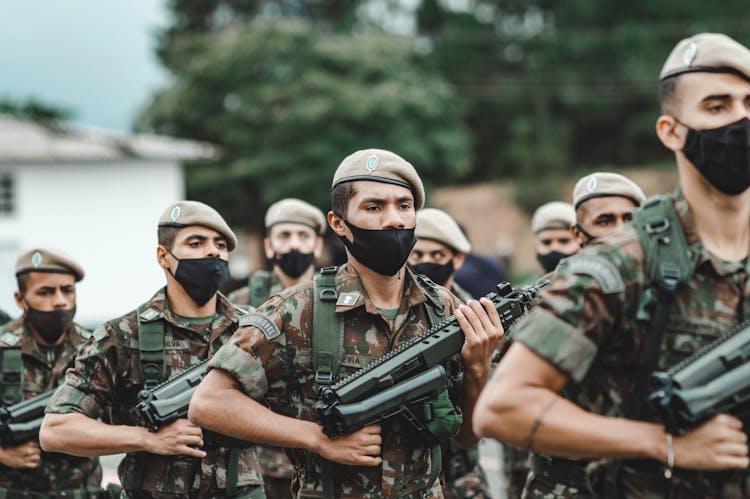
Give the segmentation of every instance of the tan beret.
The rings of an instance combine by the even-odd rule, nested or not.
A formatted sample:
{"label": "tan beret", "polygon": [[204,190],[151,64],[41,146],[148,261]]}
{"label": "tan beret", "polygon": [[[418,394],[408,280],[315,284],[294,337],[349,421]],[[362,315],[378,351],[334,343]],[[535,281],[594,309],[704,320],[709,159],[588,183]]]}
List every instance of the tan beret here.
{"label": "tan beret", "polygon": [[585,176],[576,183],[573,192],[573,204],[575,209],[591,198],[617,196],[628,198],[639,206],[647,198],[639,186],[625,176],[619,174],[608,172],[596,172]]}
{"label": "tan beret", "polygon": [[26,250],[20,253],[17,259],[15,267],[15,272],[16,276],[31,272],[61,273],[74,275],[75,281],[83,280],[85,274],[81,266],[70,257],[61,251],[49,248],[35,247]]}
{"label": "tan beret", "polygon": [[228,225],[218,212],[211,207],[203,203],[196,201],[183,200],[175,202],[169,205],[159,218],[158,227],[184,227],[194,225],[200,225],[215,230],[226,238],[227,242],[228,250],[231,251],[236,247],[237,239],[235,235]]}
{"label": "tan beret", "polygon": [[557,201],[553,201],[540,206],[535,212],[532,217],[532,232],[537,233],[543,230],[558,229],[570,229],[576,222],[575,211],[572,205],[568,203]]}
{"label": "tan beret", "polygon": [[728,72],[740,75],[750,81],[750,50],[746,47],[724,34],[716,33],[702,33],[682,40],[677,44],[667,59],[660,73],[660,80],[688,72]]}
{"label": "tan beret", "polygon": [[265,226],[267,230],[277,223],[296,223],[308,226],[315,230],[318,234],[322,235],[325,231],[327,223],[324,214],[316,207],[302,200],[294,198],[287,198],[276,202],[269,207],[265,216]]}
{"label": "tan beret", "polygon": [[417,218],[415,234],[418,239],[424,239],[433,240],[443,244],[458,252],[465,254],[471,252],[471,246],[467,238],[454,219],[447,213],[441,210],[433,208],[426,208],[417,212]]}
{"label": "tan beret", "polygon": [[337,169],[333,178],[332,187],[344,182],[363,180],[377,181],[399,185],[409,188],[414,195],[416,209],[421,209],[424,204],[425,194],[422,182],[415,168],[408,162],[393,152],[379,149],[366,149],[355,152],[344,159]]}

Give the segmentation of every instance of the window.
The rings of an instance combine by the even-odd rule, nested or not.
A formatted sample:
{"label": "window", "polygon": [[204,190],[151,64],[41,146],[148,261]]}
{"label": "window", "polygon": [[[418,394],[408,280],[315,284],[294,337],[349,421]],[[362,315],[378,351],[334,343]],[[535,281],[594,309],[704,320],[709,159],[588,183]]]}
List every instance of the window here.
{"label": "window", "polygon": [[9,172],[0,172],[0,216],[13,214],[15,210],[15,187],[13,175]]}

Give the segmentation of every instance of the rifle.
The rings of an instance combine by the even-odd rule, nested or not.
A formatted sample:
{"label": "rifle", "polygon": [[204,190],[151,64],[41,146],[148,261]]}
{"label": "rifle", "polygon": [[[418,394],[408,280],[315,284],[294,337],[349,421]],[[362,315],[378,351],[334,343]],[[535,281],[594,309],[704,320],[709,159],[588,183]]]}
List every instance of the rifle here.
{"label": "rifle", "polygon": [[[451,316],[422,335],[412,339],[332,386],[318,387],[318,400],[314,405],[325,434],[331,438],[351,433],[367,425],[379,422],[399,414],[404,415],[424,437],[430,438],[429,432],[424,432],[424,425],[414,414],[412,407],[447,389],[449,381],[442,363],[461,351],[464,341],[464,335],[455,317]],[[487,295],[498,311],[502,325],[506,331],[533,303],[540,290],[550,282],[544,280],[524,291],[518,291],[505,281],[497,285],[497,291]]]}
{"label": "rifle", "polygon": [[741,418],[750,415],[750,343],[750,321],[746,321],[704,347],[687,359],[681,362],[666,372],[657,372],[653,374],[651,380],[653,388],[649,398],[659,412],[669,433],[679,435],[703,422],[718,413],[729,413]]}
{"label": "rifle", "polygon": [[[180,418],[187,418],[189,403],[198,386],[207,373],[209,358],[197,364],[151,389],[145,388],[139,392],[137,410],[146,423],[150,431],[154,432]],[[204,448],[218,447],[247,448],[250,443],[203,429]]]}
{"label": "rifle", "polygon": [[14,447],[28,441],[38,439],[39,432],[44,416],[44,411],[55,390],[53,389],[23,401],[10,405],[1,404],[0,409],[0,446]]}

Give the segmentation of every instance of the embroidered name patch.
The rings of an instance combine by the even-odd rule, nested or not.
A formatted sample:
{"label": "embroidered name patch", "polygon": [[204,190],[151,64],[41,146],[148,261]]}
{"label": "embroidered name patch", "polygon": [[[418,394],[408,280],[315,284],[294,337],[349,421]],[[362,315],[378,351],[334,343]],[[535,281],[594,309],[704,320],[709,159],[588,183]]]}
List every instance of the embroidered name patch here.
{"label": "embroidered name patch", "polygon": [[267,340],[270,341],[278,337],[281,333],[275,323],[267,317],[260,314],[254,313],[240,317],[239,323],[240,327],[249,326],[255,326],[263,332]]}
{"label": "embroidered name patch", "polygon": [[583,256],[575,256],[567,259],[568,267],[571,273],[588,275],[598,282],[604,293],[609,294],[618,293],[624,291],[624,282],[618,270],[613,263],[601,257],[589,255]]}

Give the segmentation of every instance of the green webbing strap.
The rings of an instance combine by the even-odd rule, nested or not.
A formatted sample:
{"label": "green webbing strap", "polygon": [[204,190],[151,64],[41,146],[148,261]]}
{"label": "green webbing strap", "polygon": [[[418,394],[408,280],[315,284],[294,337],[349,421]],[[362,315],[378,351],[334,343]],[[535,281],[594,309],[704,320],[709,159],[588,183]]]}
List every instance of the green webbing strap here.
{"label": "green webbing strap", "polygon": [[155,321],[143,322],[141,318],[145,306],[141,305],[137,310],[138,326],[139,358],[139,363],[140,375],[146,389],[152,388],[162,382],[164,378],[165,367],[164,356],[164,336],[165,334],[163,321]]}
{"label": "green webbing strap", "polygon": [[[648,390],[650,375],[657,367],[664,331],[666,327],[672,304],[679,285],[688,281],[694,272],[697,255],[691,254],[672,200],[671,196],[658,196],[648,200],[645,204],[633,212],[633,224],[637,231],[646,257],[647,289],[645,289],[637,310],[637,320],[648,324],[641,364],[637,372],[631,395],[624,403],[623,416],[629,419],[639,419]],[[619,497],[618,475],[623,461],[617,460],[608,467],[605,485],[606,497]]]}
{"label": "green webbing strap", "polygon": [[23,397],[23,364],[21,347],[14,347],[1,349],[2,354],[0,361],[2,364],[0,371],[0,394],[2,397],[2,403],[6,405],[11,405],[20,402]]}
{"label": "green webbing strap", "polygon": [[428,483],[427,490],[429,491],[432,487],[437,479],[442,468],[442,454],[440,444],[438,444],[432,447],[431,452],[430,473],[428,479]]}
{"label": "green webbing strap", "polygon": [[249,303],[252,307],[256,308],[263,304],[268,299],[270,292],[271,273],[264,270],[259,270],[250,275],[248,282],[249,294]]}
{"label": "green webbing strap", "polygon": [[433,300],[427,300],[425,306],[430,324],[430,327],[433,327],[444,320],[446,316],[445,308],[442,304],[438,290],[438,286],[429,278],[421,274],[415,274],[421,285],[422,290]]}
{"label": "green webbing strap", "polygon": [[[343,350],[343,339],[344,321],[339,319],[336,315],[335,308],[338,294],[336,290],[335,281],[337,267],[323,267],[314,278],[313,323],[313,356],[312,360],[315,371],[315,386],[332,384],[340,363]],[[322,475],[323,499],[334,499],[334,490],[333,462],[322,458]]]}
{"label": "green webbing strap", "polygon": [[337,267],[324,267],[314,279],[313,330],[313,366],[315,370],[315,382],[316,386],[332,384],[334,378],[340,364],[343,351],[343,337],[344,321],[337,318],[335,308],[338,295],[336,290],[335,281]]}
{"label": "green webbing strap", "polygon": [[228,456],[226,480],[226,497],[234,497],[237,488],[239,473],[238,469],[239,465],[239,452],[237,448],[231,448],[229,451]]}

